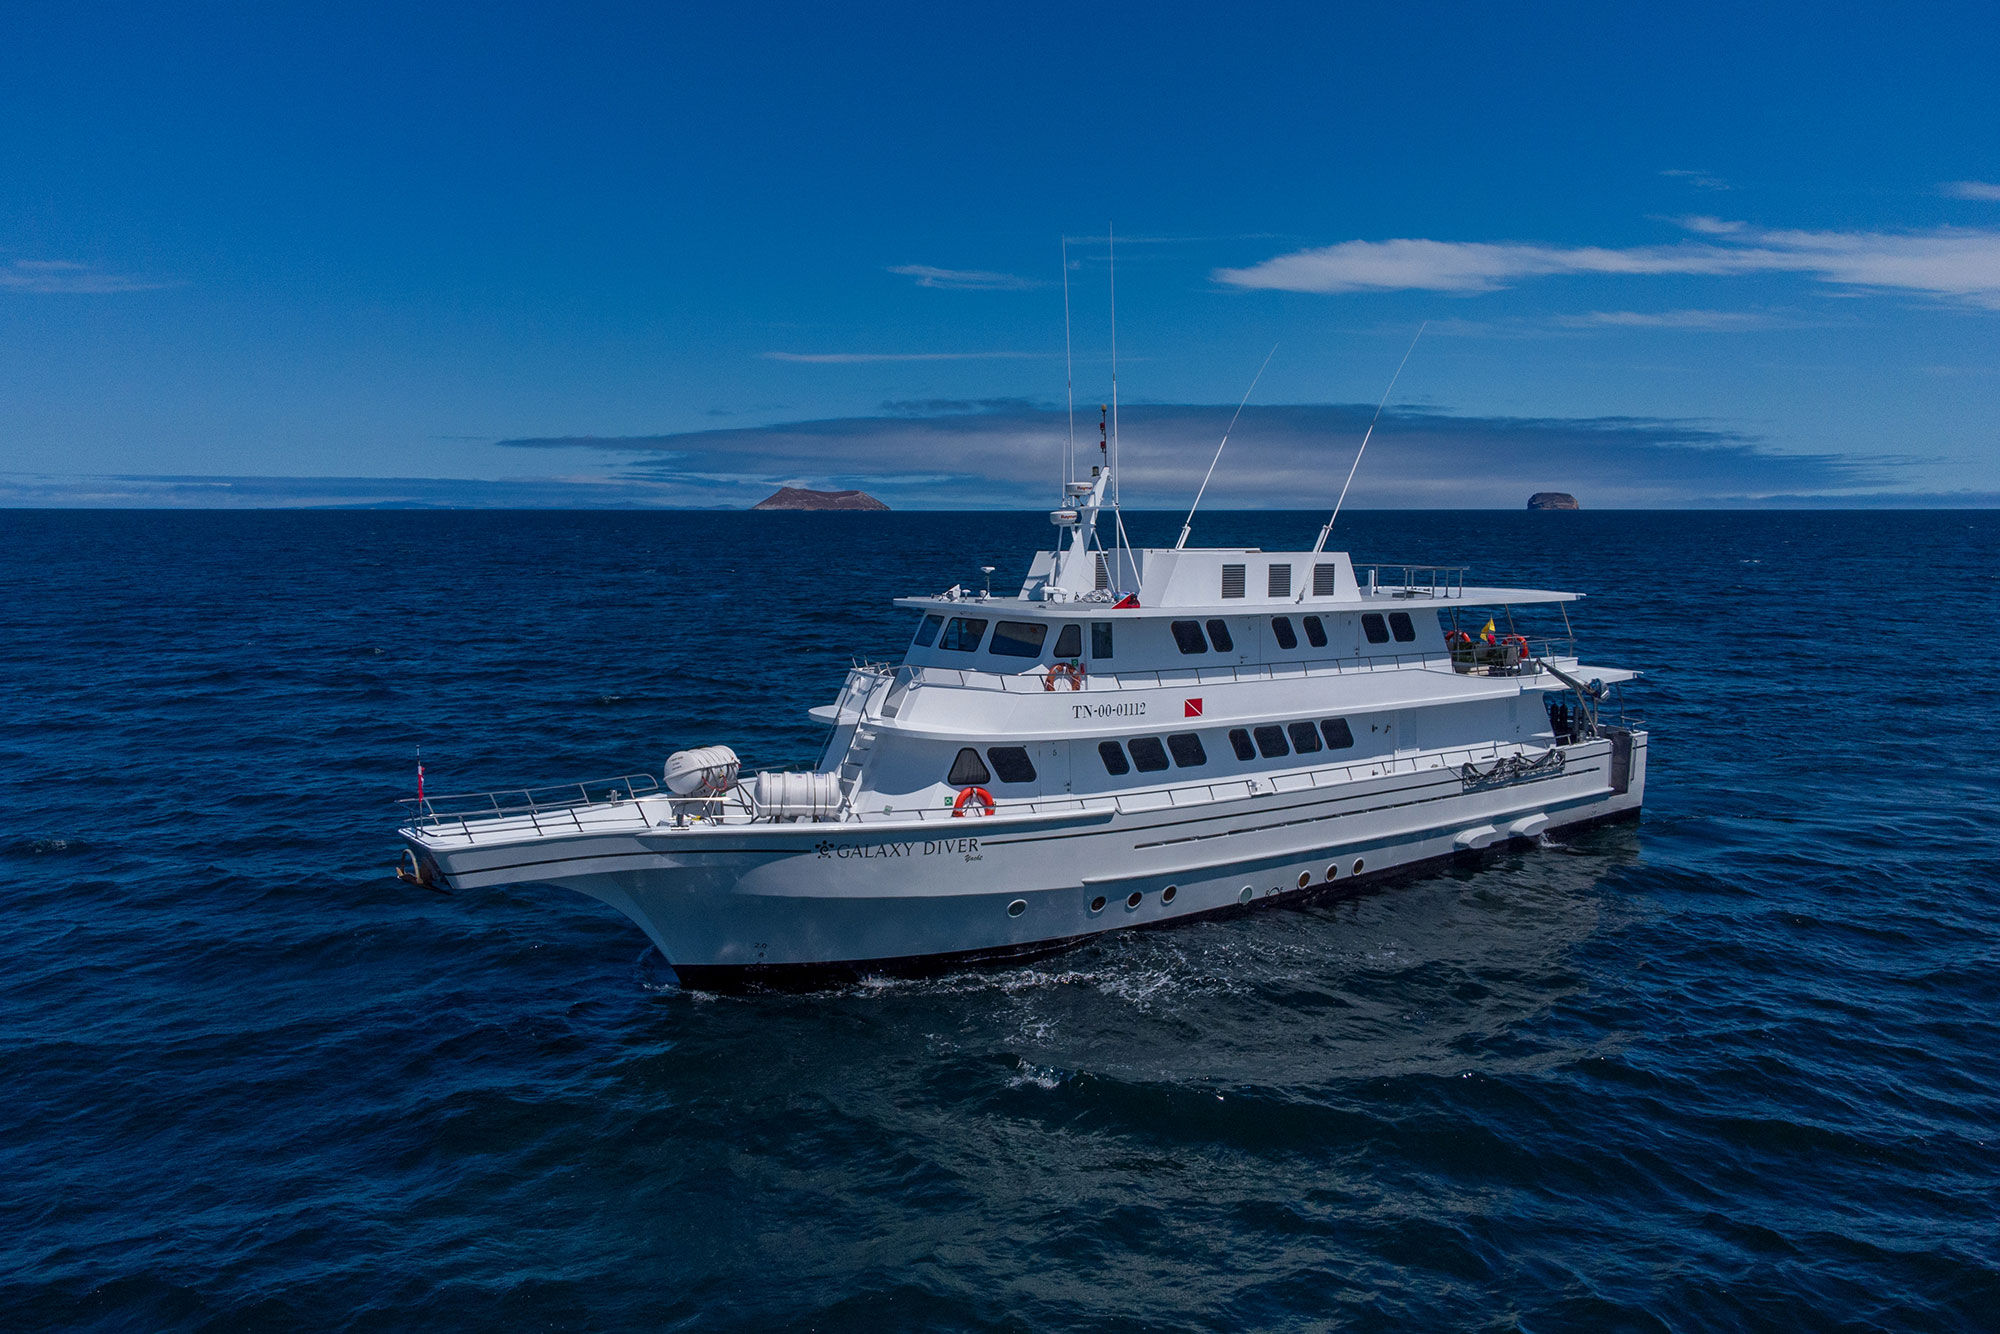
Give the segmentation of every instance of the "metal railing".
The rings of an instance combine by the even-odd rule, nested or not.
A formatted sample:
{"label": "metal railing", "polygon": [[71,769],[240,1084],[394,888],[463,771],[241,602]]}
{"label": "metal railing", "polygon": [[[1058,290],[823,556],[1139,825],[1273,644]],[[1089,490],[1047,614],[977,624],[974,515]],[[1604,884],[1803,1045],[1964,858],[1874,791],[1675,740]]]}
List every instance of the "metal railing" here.
{"label": "metal railing", "polygon": [[[1467,566],[1395,565],[1375,565],[1362,567],[1368,573],[1364,588],[1368,594],[1398,598],[1443,598],[1464,596]],[[1400,577],[1393,580],[1381,577],[1384,571],[1396,571]]]}
{"label": "metal railing", "polygon": [[[521,821],[539,834],[570,831],[587,832],[585,814],[601,814],[607,806],[621,812],[616,820],[594,819],[591,824],[625,823],[627,816],[638,813],[633,803],[639,798],[664,796],[658,781],[648,773],[542,787],[400,799],[410,828],[433,829],[455,825],[470,839],[474,822],[489,829],[494,821]],[[718,800],[710,797],[673,800]]]}

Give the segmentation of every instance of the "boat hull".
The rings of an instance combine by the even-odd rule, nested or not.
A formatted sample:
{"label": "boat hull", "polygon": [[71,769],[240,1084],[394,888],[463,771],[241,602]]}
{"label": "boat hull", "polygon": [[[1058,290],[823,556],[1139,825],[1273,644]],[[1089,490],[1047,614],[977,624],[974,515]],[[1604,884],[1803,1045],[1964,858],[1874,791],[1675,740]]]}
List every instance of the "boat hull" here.
{"label": "boat hull", "polygon": [[1241,798],[1190,805],[1121,800],[1117,807],[1031,822],[969,818],[921,826],[859,823],[770,824],[539,839],[497,847],[454,848],[405,831],[419,857],[454,889],[536,880],[580,891],[618,908],[642,928],[686,986],[717,990],[859,973],[918,971],[956,962],[1044,953],[1105,932],[1184,921],[1314,892],[1552,830],[1638,814],[1643,797],[1647,737],[1641,731],[1569,746],[1562,769],[1476,782],[1442,764],[1330,786],[1270,787]]}

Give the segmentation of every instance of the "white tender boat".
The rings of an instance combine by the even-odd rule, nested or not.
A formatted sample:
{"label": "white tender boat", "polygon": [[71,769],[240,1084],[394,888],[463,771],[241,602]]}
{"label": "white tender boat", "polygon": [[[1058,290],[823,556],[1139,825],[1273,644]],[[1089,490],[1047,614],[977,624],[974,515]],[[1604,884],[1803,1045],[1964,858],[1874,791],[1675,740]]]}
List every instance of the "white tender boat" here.
{"label": "white tender boat", "polygon": [[1038,553],[1014,596],[962,591],[896,600],[918,617],[902,662],[854,667],[833,703],[810,710],[830,731],[813,771],[746,775],[723,745],[677,753],[662,772],[545,791],[421,799],[402,828],[409,879],[458,890],[537,881],[603,899],[638,923],[687,986],[717,988],[836,972],[895,971],[1043,951],[1104,933],[1243,909],[1586,822],[1637,815],[1644,791],[1647,735],[1602,710],[1607,689],[1635,673],[1580,663],[1567,643],[1511,635],[1512,608],[1572,601],[1576,593],[1467,586],[1459,569],[1356,567],[1342,552],[1129,548],[1115,517],[1098,533],[1113,476],[1110,457],[1064,488],[1055,549]]}

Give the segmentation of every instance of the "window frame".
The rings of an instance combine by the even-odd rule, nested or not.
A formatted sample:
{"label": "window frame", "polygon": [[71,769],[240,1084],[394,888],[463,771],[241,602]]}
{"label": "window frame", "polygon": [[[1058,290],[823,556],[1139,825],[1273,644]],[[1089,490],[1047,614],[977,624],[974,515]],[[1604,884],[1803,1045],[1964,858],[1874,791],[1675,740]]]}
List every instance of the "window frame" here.
{"label": "window frame", "polygon": [[[968,746],[960,749],[955,756],[946,776],[946,784],[955,788],[982,787],[993,780],[991,774],[976,748]],[[963,777],[961,767],[967,756],[971,757],[972,764],[976,767],[978,777]]]}
{"label": "window frame", "polygon": [[1140,736],[1127,739],[1126,748],[1130,755],[1134,768],[1141,773],[1154,773],[1165,772],[1172,766],[1166,749],[1160,738],[1155,736]]}
{"label": "window frame", "polygon": [[[976,652],[985,638],[989,619],[953,615],[947,623],[938,640],[937,647],[940,651],[961,652],[969,653]],[[977,626],[969,646],[947,643],[955,628],[962,625]]]}
{"label": "window frame", "polygon": [[935,644],[945,624],[945,617],[935,613],[926,613],[921,621],[913,639],[913,647],[927,649]]}
{"label": "window frame", "polygon": [[1366,641],[1373,646],[1390,642],[1391,637],[1386,620],[1381,612],[1364,612],[1361,617],[1361,627]]}
{"label": "window frame", "polygon": [[1222,653],[1234,652],[1233,638],[1225,618],[1207,618],[1206,625],[1209,641],[1214,651]]}
{"label": "window frame", "polygon": [[[1191,733],[1169,734],[1165,741],[1176,768],[1189,768],[1206,766],[1207,756],[1199,734]],[[1191,752],[1192,758],[1183,758],[1183,751]]]}
{"label": "window frame", "polygon": [[[987,748],[986,756],[995,779],[1003,784],[1024,784],[1038,782],[1038,776],[1027,748],[1019,746],[999,746]],[[1018,777],[1010,776],[1009,770],[1022,775]],[[1000,759],[1003,754],[1007,756],[1007,760]]]}
{"label": "window frame", "polygon": [[[1253,739],[1261,756],[1267,759],[1283,758],[1291,753],[1284,726],[1280,724],[1257,725],[1251,729]],[[1275,747],[1270,743],[1275,740]]]}
{"label": "window frame", "polygon": [[1233,751],[1240,762],[1250,762],[1258,758],[1258,753],[1247,728],[1238,727],[1229,730],[1227,736]]}
{"label": "window frame", "polygon": [[[1288,738],[1292,744],[1294,753],[1302,755],[1314,754],[1323,749],[1322,740],[1315,724],[1311,721],[1302,721],[1289,722],[1285,726]],[[1305,739],[1309,744],[1301,745],[1301,738]]]}
{"label": "window frame", "polygon": [[1092,660],[1106,660],[1114,657],[1114,623],[1106,621],[1092,621],[1091,626],[1091,651],[1090,656]]}
{"label": "window frame", "polygon": [[1185,656],[1194,656],[1208,652],[1208,644],[1199,620],[1175,620],[1170,622],[1170,631],[1181,654]]}
{"label": "window frame", "polygon": [[1302,617],[1301,623],[1310,646],[1314,648],[1325,648],[1329,644],[1328,635],[1321,616],[1315,614]]}
{"label": "window frame", "polygon": [[1289,616],[1280,616],[1271,618],[1271,626],[1275,640],[1281,650],[1289,651],[1296,650],[1299,642],[1297,632],[1293,625]]}
{"label": "window frame", "polygon": [[1389,627],[1394,640],[1401,643],[1415,642],[1417,635],[1413,620],[1408,611],[1396,611],[1388,614]]}
{"label": "window frame", "polygon": [[1121,777],[1131,773],[1131,765],[1122,745],[1116,739],[1107,739],[1099,742],[1097,748],[1100,760],[1109,775],[1115,777]]}
{"label": "window frame", "polygon": [[[992,655],[1032,660],[1042,657],[1042,647],[1047,641],[1049,625],[1046,621],[1018,621],[996,620],[987,641],[987,652]],[[1032,643],[1027,639],[1008,639],[1008,647],[1002,648],[1003,633],[1008,627],[1031,632]]]}
{"label": "window frame", "polygon": [[1082,623],[1072,621],[1064,624],[1058,632],[1054,648],[1052,652],[1056,659],[1067,660],[1080,659],[1082,655]]}
{"label": "window frame", "polygon": [[[1356,743],[1350,726],[1344,717],[1320,719],[1320,730],[1329,750],[1334,751],[1352,749]],[[1344,741],[1336,740],[1336,736],[1345,737]]]}

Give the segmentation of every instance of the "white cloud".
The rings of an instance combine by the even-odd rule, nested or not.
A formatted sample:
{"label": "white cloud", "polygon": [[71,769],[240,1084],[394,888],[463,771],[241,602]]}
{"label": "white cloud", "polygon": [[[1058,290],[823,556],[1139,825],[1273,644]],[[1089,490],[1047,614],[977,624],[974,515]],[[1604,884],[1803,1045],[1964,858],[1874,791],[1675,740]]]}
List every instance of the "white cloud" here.
{"label": "white cloud", "polygon": [[2000,202],[2000,184],[1966,180],[1943,183],[1939,188],[1941,193],[1949,197],[1961,199],[1988,202]]}
{"label": "white cloud", "polygon": [[782,351],[768,351],[760,354],[765,359],[783,362],[809,364],[860,364],[896,362],[963,361],[970,360],[1031,359],[1047,355],[1041,353],[1014,351],[877,353],[842,352],[836,353],[801,353]]}
{"label": "white cloud", "polygon": [[915,279],[918,286],[950,290],[976,290],[983,291],[1026,290],[1042,286],[1040,282],[1009,274],[991,271],[955,270],[925,265],[910,264],[890,267],[887,272]]}
{"label": "white cloud", "polygon": [[1948,227],[1922,232],[1822,232],[1758,229],[1713,218],[1692,218],[1683,225],[1714,240],[1634,248],[1562,247],[1506,242],[1451,242],[1415,239],[1349,242],[1279,256],[1245,268],[1216,270],[1216,281],[1242,288],[1328,293],[1374,290],[1493,291],[1527,278],[1568,274],[1645,275],[1680,274],[1721,275],[1794,272],[1846,287],[1917,292],[2000,310],[2000,230]]}
{"label": "white cloud", "polygon": [[1734,188],[1725,180],[1706,172],[1683,169],[1666,169],[1658,173],[1663,176],[1683,180],[1688,184],[1700,189],[1715,191],[1725,191]]}
{"label": "white cloud", "polygon": [[102,294],[155,290],[172,285],[104,272],[78,262],[57,260],[14,260],[0,266],[0,289],[43,294]]}
{"label": "white cloud", "polygon": [[1682,309],[1656,312],[1602,311],[1557,318],[1557,323],[1572,328],[1611,327],[1725,332],[1759,330],[1785,326],[1785,322],[1763,313],[1697,309]]}

